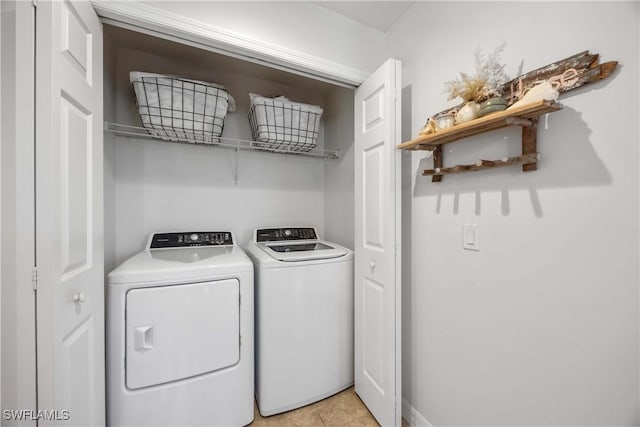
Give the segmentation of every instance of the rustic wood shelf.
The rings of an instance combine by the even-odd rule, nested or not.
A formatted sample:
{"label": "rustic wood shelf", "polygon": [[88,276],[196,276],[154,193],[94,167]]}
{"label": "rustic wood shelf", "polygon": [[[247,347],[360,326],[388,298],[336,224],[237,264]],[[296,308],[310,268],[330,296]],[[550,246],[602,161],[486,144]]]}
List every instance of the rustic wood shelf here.
{"label": "rustic wood shelf", "polygon": [[423,176],[437,176],[451,174],[457,174],[467,172],[484,170],[485,169],[502,167],[521,164],[529,164],[535,162],[539,159],[539,153],[526,154],[526,155],[511,157],[507,157],[497,160],[478,160],[475,164],[459,165],[447,168],[427,169],[423,171]]}
{"label": "rustic wood shelf", "polygon": [[562,105],[551,101],[539,101],[534,103],[528,104],[515,109],[510,109],[499,112],[426,135],[422,135],[416,138],[398,145],[398,148],[409,150],[434,150],[436,146],[456,141],[460,139],[479,134],[492,130],[515,125],[519,125],[525,127],[531,124],[530,120],[550,112],[554,112],[562,109]]}
{"label": "rustic wood shelf", "polygon": [[[444,174],[458,173],[481,170],[511,165],[522,164],[523,172],[537,170],[537,127],[539,117],[544,114],[557,111],[563,108],[561,104],[555,102],[542,100],[515,108],[496,113],[429,134],[423,135],[398,145],[398,149],[433,151],[434,170],[424,170],[423,175],[432,175],[432,182],[440,182]],[[522,126],[522,156],[506,159],[492,161],[486,160],[479,160],[480,164],[472,165],[460,165],[449,168],[443,168],[443,156],[442,145],[507,126]]]}

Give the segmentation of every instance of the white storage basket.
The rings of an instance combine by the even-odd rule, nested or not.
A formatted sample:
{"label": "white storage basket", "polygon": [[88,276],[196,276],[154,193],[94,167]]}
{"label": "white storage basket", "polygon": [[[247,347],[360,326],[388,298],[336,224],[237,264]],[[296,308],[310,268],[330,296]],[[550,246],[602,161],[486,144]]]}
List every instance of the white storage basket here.
{"label": "white storage basket", "polygon": [[265,150],[283,152],[306,152],[316,147],[319,134],[320,121],[323,111],[322,107],[292,102],[283,97],[269,98],[254,94],[250,94],[250,109],[248,114],[253,138],[257,143],[258,147]]}
{"label": "white storage basket", "polygon": [[151,135],[165,140],[174,141],[201,143],[217,143],[222,132],[227,111],[235,111],[235,102],[224,86],[206,82],[159,74],[132,71],[129,76],[134,89],[139,112],[143,125]]}

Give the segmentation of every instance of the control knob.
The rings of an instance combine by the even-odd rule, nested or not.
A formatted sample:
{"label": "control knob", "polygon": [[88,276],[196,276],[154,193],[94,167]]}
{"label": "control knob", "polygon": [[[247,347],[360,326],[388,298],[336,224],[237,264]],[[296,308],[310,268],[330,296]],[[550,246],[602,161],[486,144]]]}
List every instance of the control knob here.
{"label": "control knob", "polygon": [[291,230],[287,229],[283,231],[285,232],[284,233],[285,237],[290,237],[292,233]]}
{"label": "control knob", "polygon": [[190,235],[190,240],[193,241],[197,241],[199,237],[198,234],[194,233]]}

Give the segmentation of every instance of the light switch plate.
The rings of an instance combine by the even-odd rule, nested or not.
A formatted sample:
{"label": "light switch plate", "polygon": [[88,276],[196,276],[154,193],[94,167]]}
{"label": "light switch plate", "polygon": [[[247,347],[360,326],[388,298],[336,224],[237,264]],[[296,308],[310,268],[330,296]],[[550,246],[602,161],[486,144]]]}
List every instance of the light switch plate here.
{"label": "light switch plate", "polygon": [[479,240],[479,228],[477,224],[463,224],[463,249],[467,250],[480,251]]}

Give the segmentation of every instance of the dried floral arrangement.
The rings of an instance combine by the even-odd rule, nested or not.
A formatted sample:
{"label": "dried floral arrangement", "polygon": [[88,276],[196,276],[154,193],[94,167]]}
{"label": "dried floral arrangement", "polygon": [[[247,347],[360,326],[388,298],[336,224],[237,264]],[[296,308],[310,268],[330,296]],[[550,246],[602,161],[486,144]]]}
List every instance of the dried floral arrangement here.
{"label": "dried floral arrangement", "polygon": [[458,97],[462,98],[465,102],[475,101],[476,102],[482,102],[493,96],[500,96],[500,87],[511,78],[504,71],[505,66],[501,61],[501,54],[504,49],[506,43],[503,43],[485,58],[478,48],[475,53],[475,74],[471,75],[461,72],[459,78],[445,82],[445,86],[449,96],[448,101]]}

